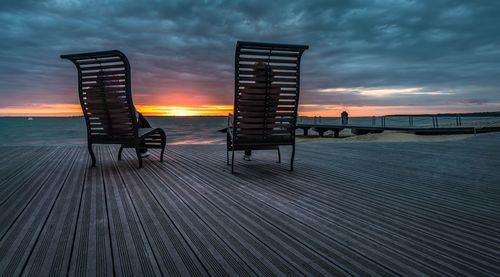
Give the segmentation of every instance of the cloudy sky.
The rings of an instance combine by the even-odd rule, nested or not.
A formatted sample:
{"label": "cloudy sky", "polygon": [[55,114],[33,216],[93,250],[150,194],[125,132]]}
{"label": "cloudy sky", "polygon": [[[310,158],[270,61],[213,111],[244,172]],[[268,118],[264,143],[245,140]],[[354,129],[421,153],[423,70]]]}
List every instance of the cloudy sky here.
{"label": "cloudy sky", "polygon": [[107,1],[81,1],[71,0],[41,1],[1,0],[0,5],[0,115],[80,114],[76,86],[76,70],[70,62],[59,59],[59,54],[114,49],[120,49],[130,58],[134,100],[141,111],[159,114],[226,114],[233,100],[233,70],[234,48],[237,40],[306,44],[311,47],[303,56],[302,70],[301,113],[305,115],[338,115],[344,108],[356,115],[372,115],[402,113],[500,111],[500,1],[471,1],[448,0],[416,1],[401,0],[345,1]]}

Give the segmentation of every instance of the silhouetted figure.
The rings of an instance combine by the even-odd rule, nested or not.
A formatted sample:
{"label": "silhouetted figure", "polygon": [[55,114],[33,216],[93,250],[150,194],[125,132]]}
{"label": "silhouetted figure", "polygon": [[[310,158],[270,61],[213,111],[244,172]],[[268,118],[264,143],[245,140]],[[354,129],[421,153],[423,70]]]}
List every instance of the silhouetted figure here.
{"label": "silhouetted figure", "polygon": [[[96,84],[90,87],[92,87],[98,90],[106,85],[106,78],[105,74],[102,70],[98,72],[97,77]],[[152,128],[152,127],[146,119],[140,112],[136,111],[136,116],[137,120],[138,128]],[[145,143],[143,140],[140,144],[141,148],[139,150],[140,153],[143,158],[147,157],[150,155],[147,148],[146,149]],[[120,85],[120,81],[107,81],[107,85]]]}
{"label": "silhouetted figure", "polygon": [[348,113],[345,111],[344,110],[341,114],[341,121],[342,125],[347,125],[348,123]]}
{"label": "silhouetted figure", "polygon": [[[254,65],[254,77],[268,78],[269,80],[263,82],[267,87],[267,91],[266,93],[269,97],[268,101],[269,107],[267,107],[267,112],[276,112],[278,108],[279,101],[278,101],[281,90],[280,86],[271,84],[274,77],[273,72],[269,64],[263,62],[259,62]],[[244,152],[244,161],[251,161],[252,150],[247,148]],[[267,119],[263,118],[259,121],[253,120],[253,123],[261,123],[264,127],[266,124],[266,120]],[[275,127],[270,123],[267,131],[271,131]],[[242,93],[243,97],[246,93],[246,89],[242,89]],[[267,103],[262,103],[263,108]]]}

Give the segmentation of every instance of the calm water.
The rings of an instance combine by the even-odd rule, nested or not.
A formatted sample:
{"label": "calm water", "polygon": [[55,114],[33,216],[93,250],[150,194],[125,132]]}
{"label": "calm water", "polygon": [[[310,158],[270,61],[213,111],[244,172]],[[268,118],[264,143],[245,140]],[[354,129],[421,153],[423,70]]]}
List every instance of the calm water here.
{"label": "calm water", "polygon": [[[31,121],[24,117],[0,117],[0,145],[78,145],[86,143],[86,131],[83,117],[34,117]],[[227,126],[227,117],[147,117],[153,127],[161,127],[167,132],[167,144],[190,144],[225,143],[225,134],[217,131]],[[299,117],[299,123],[340,124],[340,119],[336,117],[321,118]],[[379,126],[381,122],[379,117],[375,118],[369,117],[351,117],[348,124],[370,126],[374,124]],[[475,125],[480,122],[486,125],[500,119],[496,118],[462,118],[462,126]],[[386,126],[408,126],[408,118],[386,118]],[[427,127],[432,126],[432,118],[414,118],[414,127]],[[453,126],[457,123],[454,117],[439,119],[440,127]]]}
{"label": "calm water", "polygon": [[[85,121],[83,117],[33,117],[32,121],[24,117],[4,117],[0,119],[0,145],[77,145],[86,143],[86,134]],[[149,117],[147,118],[153,127],[161,127],[166,131],[168,144],[195,144],[218,143],[225,142],[225,134],[216,131],[226,127],[227,123],[226,117]]]}

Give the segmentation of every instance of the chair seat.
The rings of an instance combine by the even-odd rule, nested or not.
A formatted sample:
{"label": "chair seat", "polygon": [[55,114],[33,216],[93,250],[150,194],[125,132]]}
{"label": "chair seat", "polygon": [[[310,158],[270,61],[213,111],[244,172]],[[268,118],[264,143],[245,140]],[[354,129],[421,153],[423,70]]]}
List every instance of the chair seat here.
{"label": "chair seat", "polygon": [[163,130],[160,128],[139,128],[138,130],[138,134],[140,138],[147,137],[153,135],[158,134]]}
{"label": "chair seat", "polygon": [[269,136],[257,136],[251,137],[239,136],[235,139],[235,143],[238,144],[271,144],[288,143],[293,142],[293,137],[290,135],[273,135]]}
{"label": "chair seat", "polygon": [[165,134],[162,128],[139,128],[139,136],[142,141],[143,141],[145,149],[146,148],[162,148],[164,143],[165,138]]}
{"label": "chair seat", "polygon": [[259,150],[272,149],[276,149],[277,146],[282,145],[292,145],[294,142],[292,135],[281,135],[277,136],[255,137],[239,137],[233,144],[234,150]]}

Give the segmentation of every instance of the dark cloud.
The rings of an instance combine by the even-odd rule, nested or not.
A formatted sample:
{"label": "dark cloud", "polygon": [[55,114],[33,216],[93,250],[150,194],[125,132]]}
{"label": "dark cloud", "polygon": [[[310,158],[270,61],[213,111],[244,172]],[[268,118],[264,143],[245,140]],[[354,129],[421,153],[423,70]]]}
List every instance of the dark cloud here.
{"label": "dark cloud", "polygon": [[[60,60],[58,56],[63,53],[112,49],[120,49],[128,55],[132,65],[134,92],[138,97],[136,102],[148,104],[149,99],[173,92],[189,91],[203,95],[212,104],[232,104],[233,65],[234,47],[237,40],[248,40],[308,44],[311,49],[304,55],[302,82],[302,103],[330,105],[448,105],[455,107],[462,105],[476,105],[478,109],[500,109],[500,39],[497,28],[500,24],[500,4],[495,1],[416,1],[398,0],[374,1],[90,1],[59,0],[55,1],[1,1],[0,6],[0,107],[33,103],[77,103],[75,70],[69,62]],[[379,95],[363,92],[364,88],[376,88],[390,91]],[[419,93],[404,93],[413,88]]]}

